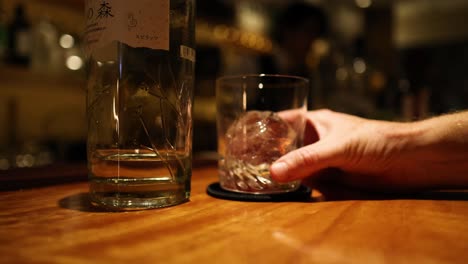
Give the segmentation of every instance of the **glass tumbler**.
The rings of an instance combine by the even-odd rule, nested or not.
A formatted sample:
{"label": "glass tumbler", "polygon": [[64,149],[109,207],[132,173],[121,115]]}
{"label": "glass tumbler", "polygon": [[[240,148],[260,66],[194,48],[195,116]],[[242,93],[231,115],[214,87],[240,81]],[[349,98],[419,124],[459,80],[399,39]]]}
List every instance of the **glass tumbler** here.
{"label": "glass tumbler", "polygon": [[300,186],[300,181],[281,183],[273,181],[270,177],[269,168],[272,163],[283,155],[302,146],[305,123],[303,115],[307,110],[307,99],[309,83],[307,79],[293,76],[260,74],[260,75],[229,76],[218,78],[216,86],[218,150],[219,158],[218,164],[220,185],[223,189],[236,192],[257,194],[292,192]]}

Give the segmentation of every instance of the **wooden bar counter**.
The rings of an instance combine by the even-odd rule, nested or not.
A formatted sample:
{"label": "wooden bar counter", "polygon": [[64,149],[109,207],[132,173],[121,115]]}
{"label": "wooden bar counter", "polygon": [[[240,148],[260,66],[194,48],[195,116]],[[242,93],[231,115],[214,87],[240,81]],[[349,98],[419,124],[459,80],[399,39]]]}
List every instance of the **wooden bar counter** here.
{"label": "wooden bar counter", "polygon": [[160,209],[126,212],[103,212],[90,205],[84,168],[70,168],[81,175],[81,180],[12,190],[0,191],[0,263],[468,263],[468,192],[441,192],[402,197],[362,196],[357,198],[345,191],[341,192],[339,199],[329,199],[315,192],[313,200],[302,202],[242,202],[217,199],[206,194],[206,187],[218,179],[215,165],[197,166],[193,171],[191,200],[178,206]]}

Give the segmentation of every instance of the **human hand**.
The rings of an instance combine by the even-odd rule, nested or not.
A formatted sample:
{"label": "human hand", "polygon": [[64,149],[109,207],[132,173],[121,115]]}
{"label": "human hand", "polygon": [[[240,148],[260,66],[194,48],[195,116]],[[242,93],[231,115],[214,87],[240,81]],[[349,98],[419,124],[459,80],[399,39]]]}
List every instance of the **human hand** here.
{"label": "human hand", "polygon": [[[306,112],[306,130],[304,136],[304,146],[283,156],[270,167],[271,178],[280,182],[284,182],[301,179],[309,183],[324,179],[330,178],[330,174],[323,173],[325,169],[334,168],[339,169],[340,173],[333,173],[333,180],[354,187],[370,189],[402,190],[413,189],[422,189],[466,185],[466,177],[460,181],[460,177],[444,177],[444,173],[451,173],[451,164],[460,167],[452,173],[466,172],[466,157],[462,166],[455,164],[456,159],[450,160],[450,155],[444,156],[436,153],[452,151],[437,144],[443,136],[428,132],[431,127],[429,123],[401,123],[370,120],[327,110]],[[281,114],[283,119],[290,121],[301,118],[299,112],[286,112]]]}

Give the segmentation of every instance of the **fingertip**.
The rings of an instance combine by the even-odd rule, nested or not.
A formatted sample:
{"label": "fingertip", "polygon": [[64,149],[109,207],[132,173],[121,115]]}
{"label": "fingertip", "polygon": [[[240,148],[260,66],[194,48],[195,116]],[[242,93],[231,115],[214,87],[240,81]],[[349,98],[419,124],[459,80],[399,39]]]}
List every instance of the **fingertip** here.
{"label": "fingertip", "polygon": [[281,182],[286,182],[305,178],[323,169],[330,167],[340,167],[336,160],[339,155],[337,155],[337,150],[329,144],[322,142],[318,142],[301,148],[288,153],[282,157],[270,166],[270,175],[272,179]]}
{"label": "fingertip", "polygon": [[273,163],[270,168],[270,172],[272,179],[281,182],[283,182],[288,180],[288,166],[285,162],[281,161],[276,161],[278,162]]}

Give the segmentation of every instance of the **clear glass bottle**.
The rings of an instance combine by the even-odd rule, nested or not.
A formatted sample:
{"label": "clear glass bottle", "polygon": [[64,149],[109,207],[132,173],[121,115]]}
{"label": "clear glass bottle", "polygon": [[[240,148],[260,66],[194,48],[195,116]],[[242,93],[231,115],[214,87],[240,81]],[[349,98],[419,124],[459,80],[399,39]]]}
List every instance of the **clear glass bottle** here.
{"label": "clear glass bottle", "polygon": [[[154,1],[168,4],[168,21],[160,23],[151,21],[162,9],[148,10],[147,1],[114,1],[115,6],[107,5],[108,15],[123,20],[126,24],[120,23],[121,28],[116,28],[115,22],[104,24],[113,35],[112,39],[102,41],[105,36],[91,37],[89,33],[103,28],[94,18],[99,17],[106,1],[87,0],[86,13],[88,21],[86,41],[88,46],[88,85],[87,89],[88,133],[87,149],[91,199],[95,204],[116,210],[128,210],[170,206],[188,201],[190,193],[190,186],[192,150],[192,109],[195,55],[194,21],[195,0],[172,0]],[[145,47],[145,42],[138,47],[129,43],[128,37],[148,39],[164,38],[164,31],[168,31],[169,45],[161,48]],[[97,39],[100,45],[94,45]]]}

